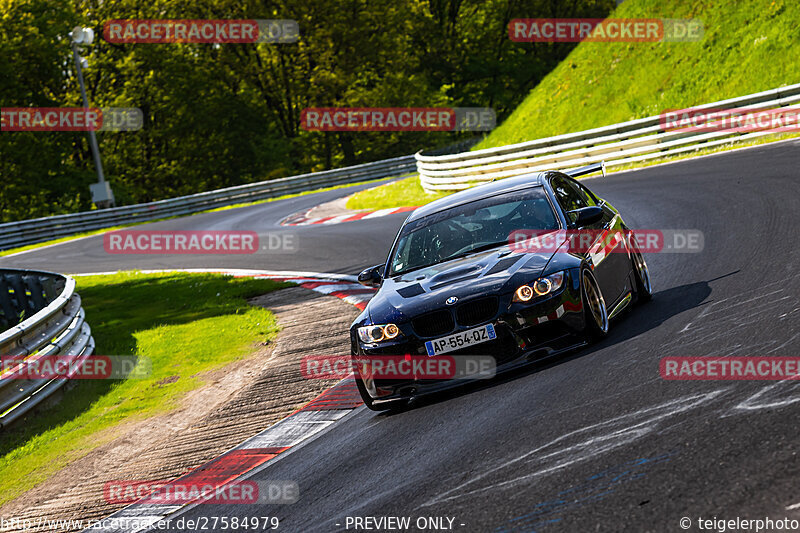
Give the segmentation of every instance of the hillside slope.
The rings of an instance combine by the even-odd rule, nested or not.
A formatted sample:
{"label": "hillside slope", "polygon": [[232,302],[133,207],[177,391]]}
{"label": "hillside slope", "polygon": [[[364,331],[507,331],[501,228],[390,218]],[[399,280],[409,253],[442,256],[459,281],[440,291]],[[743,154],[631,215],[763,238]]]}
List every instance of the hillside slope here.
{"label": "hillside slope", "polygon": [[502,145],[592,128],[661,113],[665,109],[686,107],[800,82],[800,3],[790,0],[739,0],[735,2],[697,0],[625,0],[610,18],[700,18],[706,27],[704,37],[700,42],[654,43],[619,43],[583,42],[535,88],[509,118],[486,138],[476,149]]}

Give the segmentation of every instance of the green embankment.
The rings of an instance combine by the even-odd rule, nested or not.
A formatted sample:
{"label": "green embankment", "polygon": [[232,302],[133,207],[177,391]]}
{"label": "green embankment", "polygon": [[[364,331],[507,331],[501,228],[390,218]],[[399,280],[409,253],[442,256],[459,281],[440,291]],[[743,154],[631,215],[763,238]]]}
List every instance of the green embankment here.
{"label": "green embankment", "polygon": [[507,120],[475,148],[487,148],[597,127],[658,114],[667,109],[682,108],[752,93],[800,82],[800,4],[791,0],[745,0],[734,2],[675,0],[633,0],[621,3],[612,18],[699,18],[705,26],[704,38],[698,42],[650,43],[582,43],[537,86]]}

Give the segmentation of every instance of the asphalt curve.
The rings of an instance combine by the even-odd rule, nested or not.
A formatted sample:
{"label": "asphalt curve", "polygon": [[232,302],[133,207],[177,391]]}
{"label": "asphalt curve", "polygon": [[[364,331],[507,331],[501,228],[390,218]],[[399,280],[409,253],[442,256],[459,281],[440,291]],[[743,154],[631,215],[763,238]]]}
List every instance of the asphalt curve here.
{"label": "asphalt curve", "polygon": [[[301,496],[296,504],[265,507],[200,505],[184,511],[183,518],[278,516],[281,531],[355,531],[354,518],[410,517],[412,532],[419,517],[452,518],[453,531],[679,531],[682,517],[691,519],[689,531],[699,531],[697,519],[800,519],[800,491],[799,437],[800,385],[796,382],[666,382],[659,377],[659,359],[666,356],[797,356],[800,343],[800,284],[795,216],[800,212],[800,142],[792,141],[593,179],[587,185],[619,209],[630,226],[643,229],[699,229],[705,237],[701,253],[668,253],[648,255],[655,292],[654,300],[614,324],[607,340],[552,363],[429,399],[399,413],[379,414],[360,408],[319,437],[254,474],[254,480],[296,480]],[[69,272],[175,266],[219,266],[347,272],[381,261],[403,216],[329,226],[275,229],[301,232],[301,250],[292,256],[264,256],[260,265],[251,264],[255,257],[173,258],[109,256],[91,239],[5,259],[0,265],[42,267]],[[275,228],[276,219],[316,199],[311,197],[159,223],[161,228],[184,229]]]}
{"label": "asphalt curve", "polygon": [[268,246],[270,242],[288,242],[286,248],[262,250],[254,254],[208,254],[188,255],[110,254],[105,251],[103,235],[94,236],[0,259],[0,268],[36,268],[67,273],[101,272],[126,269],[201,268],[241,268],[283,270],[305,270],[319,272],[358,273],[360,267],[384,261],[393,237],[408,213],[334,225],[281,226],[280,221],[289,216],[365,188],[372,185],[359,185],[244,207],[167,220],[129,228],[131,230],[174,231],[185,230],[257,232],[261,244]]}

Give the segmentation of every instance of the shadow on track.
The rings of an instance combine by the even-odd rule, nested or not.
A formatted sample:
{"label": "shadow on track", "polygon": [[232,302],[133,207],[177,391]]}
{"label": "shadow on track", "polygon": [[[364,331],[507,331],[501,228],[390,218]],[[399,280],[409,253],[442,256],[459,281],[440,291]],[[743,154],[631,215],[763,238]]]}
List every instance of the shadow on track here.
{"label": "shadow on track", "polygon": [[658,327],[672,317],[703,305],[712,292],[710,285],[712,281],[736,274],[738,270],[711,280],[677,286],[654,294],[653,300],[644,305],[638,306],[614,320],[608,337],[588,347],[579,348],[560,355],[534,361],[525,366],[502,373],[492,379],[469,382],[445,391],[414,398],[404,405],[375,414],[380,417],[386,417],[453,399],[460,396],[510,382],[534,374],[565,362],[580,358],[600,350],[620,344]]}

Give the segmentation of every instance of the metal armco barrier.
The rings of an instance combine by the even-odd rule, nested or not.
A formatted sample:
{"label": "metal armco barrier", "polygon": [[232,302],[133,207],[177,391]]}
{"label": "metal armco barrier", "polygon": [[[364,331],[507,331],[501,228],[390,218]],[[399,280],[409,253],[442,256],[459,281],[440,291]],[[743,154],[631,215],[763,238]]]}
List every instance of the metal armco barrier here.
{"label": "metal armco barrier", "polygon": [[[741,133],[722,131],[703,132],[665,131],[661,129],[660,116],[653,116],[599,128],[505,146],[449,155],[416,154],[417,168],[422,186],[426,191],[447,190],[463,190],[479,183],[544,170],[556,170],[577,167],[605,160],[608,167],[686,153],[729,143],[745,141],[772,134],[768,131]],[[750,95],[692,107],[697,110],[722,108],[726,109],[747,106],[748,109],[797,108],[800,101],[800,83]]]}
{"label": "metal armco barrier", "polygon": [[67,382],[66,378],[42,379],[21,379],[10,374],[15,370],[7,362],[10,357],[20,358],[20,365],[45,357],[58,355],[62,361],[78,364],[92,354],[95,346],[90,327],[86,322],[79,295],[75,291],[75,281],[70,276],[41,271],[0,269],[0,352],[6,367],[0,375],[0,428],[5,427],[33,408]]}
{"label": "metal armco barrier", "polygon": [[331,186],[394,176],[414,172],[416,168],[414,156],[410,155],[366,164],[243,185],[148,203],[0,224],[0,250],[42,242],[83,232],[97,230],[114,226],[173,216],[192,214],[214,208],[266,199]]}

